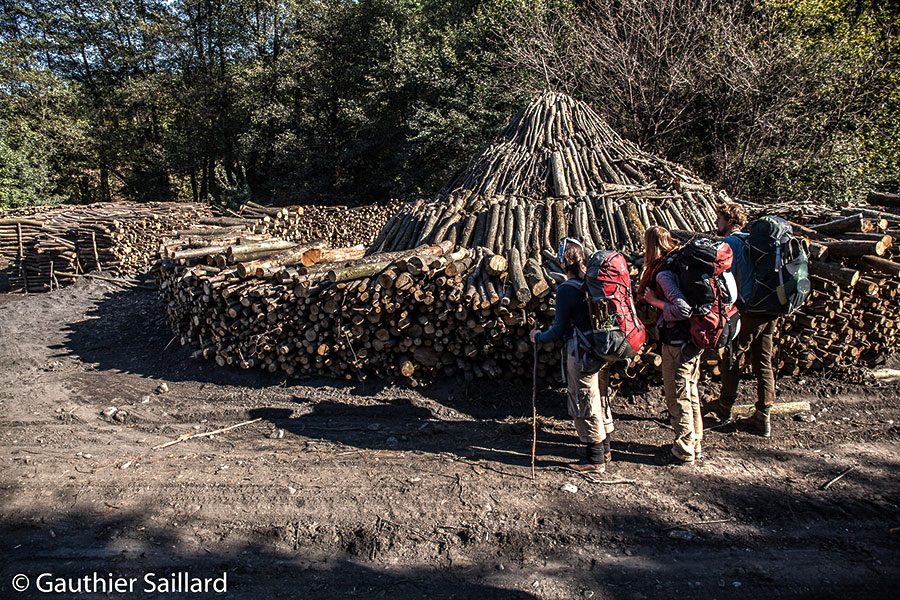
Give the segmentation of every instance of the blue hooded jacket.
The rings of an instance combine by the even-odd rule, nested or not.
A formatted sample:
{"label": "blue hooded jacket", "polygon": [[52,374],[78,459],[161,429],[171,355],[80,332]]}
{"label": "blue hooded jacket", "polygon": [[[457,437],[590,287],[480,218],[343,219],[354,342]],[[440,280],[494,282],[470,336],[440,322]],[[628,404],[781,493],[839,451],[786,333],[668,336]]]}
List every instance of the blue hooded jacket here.
{"label": "blue hooded jacket", "polygon": [[737,231],[721,240],[728,244],[731,248],[733,253],[733,262],[729,272],[731,272],[737,282],[739,294],[742,300],[748,298],[752,290],[753,284],[755,277],[755,267],[750,257],[748,240],[749,234]]}

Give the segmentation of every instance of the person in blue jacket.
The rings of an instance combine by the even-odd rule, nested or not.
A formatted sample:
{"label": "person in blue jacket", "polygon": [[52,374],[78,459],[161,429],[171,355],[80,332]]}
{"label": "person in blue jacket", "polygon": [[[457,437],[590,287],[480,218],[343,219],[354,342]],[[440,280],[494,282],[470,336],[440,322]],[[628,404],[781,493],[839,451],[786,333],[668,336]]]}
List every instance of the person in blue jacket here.
{"label": "person in blue jacket", "polygon": [[[723,359],[720,365],[722,384],[719,397],[703,407],[703,414],[711,413],[722,423],[732,421],[732,411],[737,399],[740,374],[740,363],[737,358],[748,352],[753,371],[757,381],[757,401],[752,415],[734,422],[731,426],[765,437],[771,436],[770,411],[776,397],[774,368],[772,363],[775,347],[774,336],[777,325],[777,317],[741,314],[741,330],[734,343],[734,360]],[[717,205],[716,231],[733,250],[733,262],[730,270],[736,279],[741,299],[749,298],[755,278],[755,269],[748,250],[748,234],[741,232],[747,222],[747,214],[741,205],[729,202]],[[739,302],[737,307],[742,308],[743,304]]]}
{"label": "person in blue jacket", "polygon": [[598,373],[586,374],[579,371],[575,363],[575,342],[574,327],[586,332],[592,328],[587,296],[584,290],[585,252],[583,245],[577,239],[567,238],[562,241],[558,253],[558,257],[567,277],[566,281],[559,285],[556,294],[554,325],[544,333],[536,328],[530,332],[531,341],[536,344],[551,343],[562,339],[565,343],[568,413],[574,418],[575,426],[579,439],[586,447],[586,457],[570,466],[574,469],[583,472],[605,472],[607,461],[611,458],[609,435],[613,429],[611,412],[608,395],[608,371],[605,367]]}

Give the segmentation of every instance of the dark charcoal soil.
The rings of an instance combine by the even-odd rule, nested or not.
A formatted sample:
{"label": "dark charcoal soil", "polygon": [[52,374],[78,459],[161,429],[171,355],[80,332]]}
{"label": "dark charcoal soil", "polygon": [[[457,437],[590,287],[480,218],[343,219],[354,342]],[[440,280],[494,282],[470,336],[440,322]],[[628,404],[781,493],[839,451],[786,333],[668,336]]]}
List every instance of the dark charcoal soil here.
{"label": "dark charcoal soil", "polygon": [[[703,460],[697,467],[657,467],[651,459],[670,439],[659,387],[615,399],[614,466],[604,476],[581,476],[563,467],[575,457],[575,439],[559,388],[539,392],[538,478],[530,480],[531,381],[465,384],[448,380],[421,391],[376,382],[288,381],[266,374],[231,370],[195,360],[173,339],[153,290],[122,291],[105,283],[84,281],[60,292],[0,300],[0,529],[4,559],[0,568],[0,597],[108,597],[34,592],[34,579],[44,572],[69,579],[97,573],[140,578],[135,592],[110,597],[199,597],[203,594],[143,593],[143,574],[188,571],[194,578],[227,575],[230,598],[687,598],[896,598],[900,579],[900,521],[900,405],[896,383],[851,384],[812,376],[779,382],[780,401],[811,401],[812,413],[775,419],[772,439],[708,430]],[[229,432],[153,450],[154,446],[186,434],[213,430],[257,417],[262,421]],[[31,577],[30,591],[16,595],[10,583],[17,572]],[[826,490],[824,484],[853,467]]]}

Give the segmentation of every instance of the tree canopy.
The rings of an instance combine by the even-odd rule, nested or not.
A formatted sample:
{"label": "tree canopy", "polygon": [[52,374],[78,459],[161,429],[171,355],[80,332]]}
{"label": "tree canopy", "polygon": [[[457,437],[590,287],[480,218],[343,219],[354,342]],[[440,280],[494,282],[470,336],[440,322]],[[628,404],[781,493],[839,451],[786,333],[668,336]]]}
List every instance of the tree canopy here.
{"label": "tree canopy", "polygon": [[83,202],[121,198],[152,200],[221,198],[229,186],[245,186],[259,202],[365,202],[432,194],[533,95],[550,86],[588,102],[625,136],[655,152],[691,166],[699,175],[739,196],[757,200],[809,198],[838,202],[856,198],[869,187],[897,190],[900,158],[900,81],[897,74],[900,13],[897,0],[619,0],[615,1],[525,0],[459,1],[411,0],[0,0],[0,207],[62,201]]}

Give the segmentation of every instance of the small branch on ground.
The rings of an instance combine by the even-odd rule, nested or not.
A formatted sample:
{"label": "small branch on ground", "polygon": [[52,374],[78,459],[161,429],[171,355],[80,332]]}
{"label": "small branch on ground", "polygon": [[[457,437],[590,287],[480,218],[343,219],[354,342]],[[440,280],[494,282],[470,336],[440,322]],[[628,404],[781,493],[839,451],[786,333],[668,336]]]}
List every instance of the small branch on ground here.
{"label": "small branch on ground", "polygon": [[186,434],[174,440],[156,446],[151,449],[155,450],[165,448],[190,439],[206,437],[229,431],[241,427],[261,421],[261,418],[257,418],[252,420],[240,423],[213,431],[201,433]]}
{"label": "small branch on ground", "polygon": [[855,468],[855,464],[846,469],[837,476],[828,482],[820,488],[823,491],[828,490],[831,486],[842,478]]}
{"label": "small branch on ground", "polygon": [[662,532],[666,532],[685,527],[699,525],[714,524],[718,524],[731,522],[734,520],[729,518],[729,519],[710,520],[684,523],[676,525],[663,529]]}

